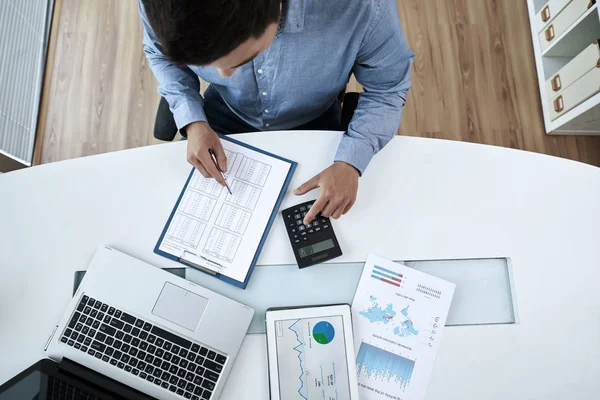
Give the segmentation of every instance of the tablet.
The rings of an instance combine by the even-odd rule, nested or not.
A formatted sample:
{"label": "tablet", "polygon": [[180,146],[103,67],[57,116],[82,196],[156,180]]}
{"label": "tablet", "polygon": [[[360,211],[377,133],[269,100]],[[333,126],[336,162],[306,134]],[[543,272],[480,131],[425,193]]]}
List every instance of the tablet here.
{"label": "tablet", "polygon": [[314,306],[305,308],[269,309],[266,314],[266,327],[271,400],[359,400],[350,307],[350,305],[334,305],[332,306]]}

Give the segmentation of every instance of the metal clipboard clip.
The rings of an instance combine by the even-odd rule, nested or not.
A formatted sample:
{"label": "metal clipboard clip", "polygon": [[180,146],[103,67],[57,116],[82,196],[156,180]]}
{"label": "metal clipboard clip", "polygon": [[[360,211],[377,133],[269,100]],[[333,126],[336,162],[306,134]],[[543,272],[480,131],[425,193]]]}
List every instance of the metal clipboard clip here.
{"label": "metal clipboard clip", "polygon": [[224,267],[220,264],[213,261],[201,255],[197,255],[191,252],[184,250],[178,260],[184,264],[201,270],[212,275],[220,274]]}

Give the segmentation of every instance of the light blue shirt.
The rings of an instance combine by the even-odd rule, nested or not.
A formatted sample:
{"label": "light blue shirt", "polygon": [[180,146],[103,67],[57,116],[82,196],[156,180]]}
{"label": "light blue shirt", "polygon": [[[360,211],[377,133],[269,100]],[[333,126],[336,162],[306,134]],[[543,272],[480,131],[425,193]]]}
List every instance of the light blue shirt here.
{"label": "light blue shirt", "polygon": [[410,70],[414,56],[407,45],[399,21],[395,0],[289,0],[287,14],[283,29],[266,51],[242,66],[229,78],[222,77],[214,67],[189,66],[181,67],[169,61],[163,54],[161,46],[148,22],[140,1],[140,11],[144,28],[144,50],[159,84],[159,93],[167,100],[179,129],[195,121],[206,121],[198,76],[212,84],[232,111],[249,124],[259,130],[287,130],[312,121],[327,111],[347,84],[350,74],[354,73],[364,90],[347,132],[342,136],[334,161],[343,161],[353,166],[363,173],[373,156],[393,138],[399,126],[406,97],[411,85]]}

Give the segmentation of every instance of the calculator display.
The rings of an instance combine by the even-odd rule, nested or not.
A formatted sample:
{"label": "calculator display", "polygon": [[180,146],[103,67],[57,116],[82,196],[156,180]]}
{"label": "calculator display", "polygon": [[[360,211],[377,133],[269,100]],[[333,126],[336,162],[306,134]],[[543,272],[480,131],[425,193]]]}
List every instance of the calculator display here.
{"label": "calculator display", "polygon": [[303,258],[319,252],[327,250],[335,247],[334,241],[331,239],[327,239],[327,240],[319,242],[318,243],[303,247],[298,250],[299,256]]}

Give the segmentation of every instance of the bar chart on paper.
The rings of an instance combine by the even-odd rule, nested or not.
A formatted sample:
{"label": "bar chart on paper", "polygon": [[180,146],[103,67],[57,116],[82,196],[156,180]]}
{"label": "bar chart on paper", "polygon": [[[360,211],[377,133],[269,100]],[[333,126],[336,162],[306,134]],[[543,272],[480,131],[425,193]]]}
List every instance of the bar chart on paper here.
{"label": "bar chart on paper", "polygon": [[382,349],[364,342],[362,342],[360,346],[356,361],[358,377],[366,378],[361,381],[365,384],[377,387],[384,383],[392,384],[400,388],[404,391],[410,382],[415,365],[415,361]]}
{"label": "bar chart on paper", "polygon": [[389,284],[393,286],[399,287],[402,282],[403,275],[399,273],[390,270],[379,266],[375,264],[371,273],[371,277],[379,281]]}

